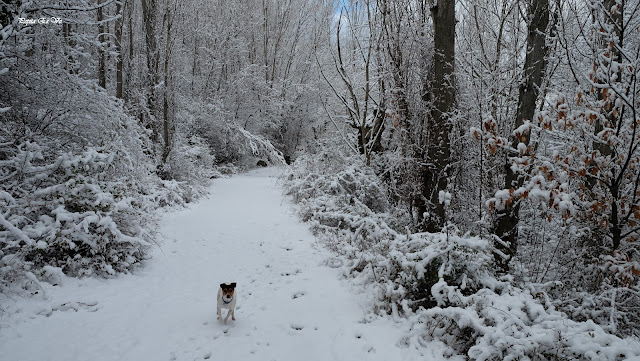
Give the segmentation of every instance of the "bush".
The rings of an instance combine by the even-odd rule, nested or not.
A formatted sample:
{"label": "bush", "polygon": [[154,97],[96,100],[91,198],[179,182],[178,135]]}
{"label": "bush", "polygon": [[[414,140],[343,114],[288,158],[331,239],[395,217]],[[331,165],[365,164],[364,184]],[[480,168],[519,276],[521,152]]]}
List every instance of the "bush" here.
{"label": "bush", "polygon": [[[144,258],[150,239],[145,213],[152,209],[152,204],[144,201],[136,191],[137,186],[128,179],[112,179],[109,173],[115,166],[115,153],[102,149],[89,148],[81,154],[63,153],[53,163],[45,164],[37,159],[41,149],[37,144],[26,143],[19,146],[15,157],[3,163],[5,169],[12,168],[19,172],[19,182],[6,184],[1,191],[0,221],[6,230],[0,233],[0,246],[3,250],[0,268],[8,272],[7,267],[29,270],[39,270],[46,266],[58,267],[67,274],[72,276],[99,275],[105,276],[129,271]],[[5,286],[11,281],[9,276],[15,269],[7,274],[2,274]]]}
{"label": "bush", "polygon": [[357,161],[342,159],[335,153],[325,153],[316,158],[301,158],[296,161],[285,179],[285,190],[298,205],[299,213],[319,238],[340,255],[340,260],[331,263],[343,266],[343,273],[366,287],[373,284],[379,292],[375,310],[392,315],[396,318],[405,317],[410,329],[403,343],[424,345],[424,341],[435,341],[441,344],[443,358],[459,355],[475,360],[620,360],[640,355],[640,341],[633,339],[622,339],[609,333],[592,321],[576,322],[554,308],[552,301],[546,292],[533,286],[519,287],[510,276],[497,277],[494,271],[492,242],[482,238],[463,235],[453,226],[447,226],[444,233],[425,233],[409,234],[389,225],[403,225],[402,221],[393,217],[388,213],[401,214],[390,209],[380,179]]}

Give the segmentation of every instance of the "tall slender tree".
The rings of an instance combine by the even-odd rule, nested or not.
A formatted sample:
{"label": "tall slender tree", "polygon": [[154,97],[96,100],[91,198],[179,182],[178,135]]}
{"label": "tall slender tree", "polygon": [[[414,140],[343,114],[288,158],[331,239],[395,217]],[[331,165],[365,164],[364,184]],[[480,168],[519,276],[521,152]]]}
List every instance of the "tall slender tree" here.
{"label": "tall slender tree", "polygon": [[[540,97],[540,87],[544,75],[545,63],[545,58],[547,54],[546,37],[549,20],[549,0],[532,0],[528,5],[528,24],[527,51],[524,64],[523,77],[519,89],[518,104],[513,127],[514,131],[511,137],[511,148],[505,163],[505,188],[512,192],[521,187],[524,181],[523,176],[515,172],[511,160],[513,156],[521,156],[529,152],[530,133],[528,131],[519,133],[518,129],[527,121],[533,120],[537,104]],[[505,207],[497,211],[493,231],[500,239],[495,241],[496,255],[496,263],[499,268],[504,271],[508,270],[508,263],[515,255],[517,250],[520,201],[514,201],[505,203]]]}
{"label": "tall slender tree", "polygon": [[453,114],[456,100],[456,95],[454,75],[455,61],[455,0],[441,0],[431,6],[431,13],[434,25],[434,44],[432,90],[435,97],[429,123],[429,138],[426,147],[427,164],[424,171],[423,180],[423,196],[431,205],[432,209],[424,220],[424,227],[427,231],[436,232],[440,231],[445,221],[445,205],[440,199],[441,192],[446,192],[451,153],[449,136],[451,131],[450,119]]}
{"label": "tall slender tree", "polygon": [[105,8],[102,0],[98,0],[97,16],[98,28],[99,35],[98,36],[99,45],[98,48],[98,83],[102,88],[106,89],[107,75],[106,65],[107,59],[106,60],[105,41],[105,35],[107,27],[104,14]]}
{"label": "tall slender tree", "polygon": [[145,126],[153,130],[152,140],[157,144],[159,141],[158,127],[155,123],[159,118],[158,103],[160,79],[160,71],[159,67],[160,59],[160,54],[158,48],[157,13],[159,10],[157,0],[141,0],[144,24],[146,51],[145,50],[148,75],[146,79],[147,89],[149,93],[147,99],[147,107],[149,114],[148,120],[144,118]]}
{"label": "tall slender tree", "polygon": [[116,1],[116,16],[118,16],[115,22],[114,28],[114,32],[116,52],[116,97],[122,100],[123,96],[123,54],[122,38],[124,19],[123,20],[124,14],[123,5],[121,1]]}

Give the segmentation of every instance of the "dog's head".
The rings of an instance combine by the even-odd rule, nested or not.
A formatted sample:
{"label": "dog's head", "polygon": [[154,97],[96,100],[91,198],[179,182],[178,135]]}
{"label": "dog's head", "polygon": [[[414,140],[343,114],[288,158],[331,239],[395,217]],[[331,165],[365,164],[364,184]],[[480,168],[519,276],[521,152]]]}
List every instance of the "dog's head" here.
{"label": "dog's head", "polygon": [[228,284],[224,283],[220,284],[220,287],[222,291],[222,297],[226,302],[230,302],[233,298],[235,290],[236,284],[236,282]]}

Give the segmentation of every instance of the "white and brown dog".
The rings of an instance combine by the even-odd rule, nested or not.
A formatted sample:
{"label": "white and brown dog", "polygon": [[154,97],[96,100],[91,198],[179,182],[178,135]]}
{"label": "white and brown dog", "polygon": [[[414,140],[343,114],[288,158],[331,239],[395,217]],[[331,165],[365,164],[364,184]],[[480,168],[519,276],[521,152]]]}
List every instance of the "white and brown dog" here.
{"label": "white and brown dog", "polygon": [[228,284],[224,283],[220,284],[220,288],[217,295],[217,311],[218,319],[222,319],[221,314],[221,309],[224,308],[228,309],[228,312],[224,320],[225,325],[230,315],[235,322],[234,310],[236,303],[236,296],[235,292],[236,282]]}

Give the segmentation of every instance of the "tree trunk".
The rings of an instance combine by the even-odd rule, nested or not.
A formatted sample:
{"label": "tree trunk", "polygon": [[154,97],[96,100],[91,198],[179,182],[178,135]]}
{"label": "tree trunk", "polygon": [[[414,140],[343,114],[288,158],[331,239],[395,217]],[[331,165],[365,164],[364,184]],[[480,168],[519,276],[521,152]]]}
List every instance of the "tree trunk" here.
{"label": "tree trunk", "polygon": [[[105,43],[104,45],[105,38],[104,36],[105,32],[105,26],[103,22],[104,21],[103,6],[99,6],[97,10],[97,20],[99,24],[98,28],[99,34],[98,63],[98,83],[100,87],[106,89],[106,55],[104,49]],[[102,0],[98,0],[98,5],[102,5]]]}
{"label": "tree trunk", "polygon": [[145,40],[147,49],[146,54],[147,59],[148,77],[147,76],[149,95],[147,100],[149,111],[152,117],[145,126],[152,129],[153,133],[152,138],[155,143],[159,143],[158,127],[154,124],[158,118],[158,111],[157,107],[159,78],[159,53],[157,47],[156,13],[157,9],[157,4],[156,0],[141,0],[145,30]]}
{"label": "tree trunk", "polygon": [[134,31],[133,22],[134,10],[135,10],[134,6],[135,2],[129,2],[127,3],[128,13],[128,19],[129,41],[129,50],[128,55],[130,63],[134,58]]}
{"label": "tree trunk", "polygon": [[[610,39],[616,39],[615,44],[613,40],[603,41],[604,55],[607,60],[601,59],[596,61],[597,66],[609,67],[609,62],[619,64],[623,63],[622,53],[624,36],[622,29],[624,28],[624,7],[625,3],[614,0],[603,0],[603,8],[605,12],[604,21],[610,25]],[[624,180],[623,174],[627,168],[626,164],[619,169],[611,168],[611,183],[606,186],[611,195],[609,221],[609,235],[611,239],[611,251],[617,250],[622,240],[622,227],[621,220],[618,214],[618,204],[625,202],[621,198],[620,189]],[[603,91],[598,91],[598,99],[607,104],[602,108],[606,119],[607,127],[616,129],[624,112],[624,105],[621,111],[613,112],[616,106],[609,98],[604,97]],[[617,163],[614,158],[619,156],[611,146],[601,141],[595,141],[593,147],[604,156],[613,164]],[[623,78],[621,66],[615,73],[615,78],[607,79],[599,79],[598,82],[607,86],[606,90],[620,84]],[[594,135],[598,134],[604,130],[605,126],[599,116],[596,120]],[[591,189],[597,182],[596,177],[591,177],[590,181]],[[632,154],[633,141],[629,146],[629,154]],[[594,166],[590,166],[590,173]]]}
{"label": "tree trunk", "polygon": [[123,19],[123,8],[121,2],[116,2],[116,13],[121,16],[116,20],[114,33],[116,41],[117,62],[116,65],[116,97],[122,100],[123,96],[123,70],[122,41]]}
{"label": "tree trunk", "polygon": [[[545,57],[548,49],[545,42],[547,28],[549,21],[549,5],[548,0],[533,0],[528,9],[528,15],[531,20],[528,30],[527,43],[527,52],[523,69],[524,73],[523,80],[519,88],[519,96],[514,129],[523,125],[525,120],[531,120],[534,115],[538,98],[540,93],[539,88],[544,74],[545,62]],[[496,265],[503,271],[508,271],[508,263],[515,256],[517,249],[519,214],[520,203],[516,200],[507,204],[504,209],[497,212],[493,232],[501,241],[495,241],[496,253],[495,257]],[[505,189],[518,189],[523,183],[523,178],[519,177],[511,168],[511,162],[507,159],[505,166]],[[519,143],[523,143],[528,146],[530,139],[530,134],[526,133],[513,138],[511,146],[516,150]]]}
{"label": "tree trunk", "polygon": [[427,145],[427,160],[428,164],[425,168],[423,182],[423,197],[431,203],[432,207],[430,214],[423,220],[425,229],[430,232],[439,232],[446,221],[444,204],[439,202],[439,192],[447,190],[448,171],[451,152],[450,147],[449,134],[451,130],[451,125],[449,121],[450,113],[454,110],[455,100],[454,70],[455,54],[455,0],[440,0],[431,9],[434,25],[434,68],[432,86],[436,95],[430,121],[430,139]]}
{"label": "tree trunk", "polygon": [[165,164],[171,150],[170,135],[169,103],[168,96],[169,86],[168,88],[169,80],[169,64],[171,48],[171,32],[172,22],[170,10],[167,9],[166,17],[167,23],[164,65],[163,108],[163,140],[164,146],[162,156],[162,163]]}
{"label": "tree trunk", "polygon": [[[199,45],[199,36],[197,33],[193,35],[194,40],[193,55],[192,69],[191,82],[191,90],[192,94],[195,94],[195,79],[198,74],[197,69],[198,69]],[[199,16],[196,11],[195,18],[195,28],[198,28],[199,24]]]}
{"label": "tree trunk", "polygon": [[268,82],[269,78],[268,53],[269,27],[268,26],[268,9],[267,2],[264,0],[262,1],[263,13],[263,50],[265,78],[265,82]]}

